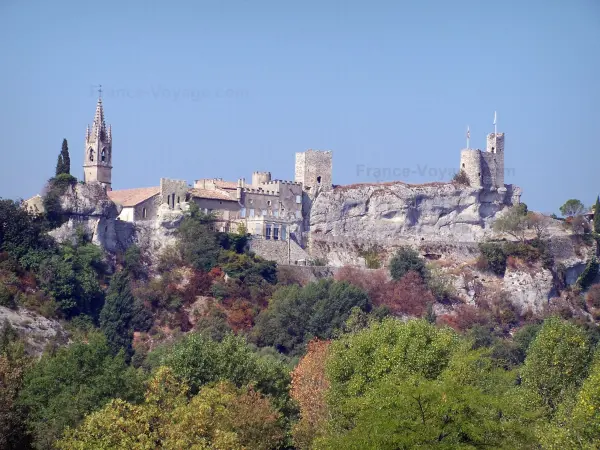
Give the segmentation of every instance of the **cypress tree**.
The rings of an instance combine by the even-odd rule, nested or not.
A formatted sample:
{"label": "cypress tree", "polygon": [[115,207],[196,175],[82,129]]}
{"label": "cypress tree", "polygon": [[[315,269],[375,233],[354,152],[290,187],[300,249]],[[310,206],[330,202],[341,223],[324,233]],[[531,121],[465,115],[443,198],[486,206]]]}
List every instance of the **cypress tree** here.
{"label": "cypress tree", "polygon": [[56,166],[55,175],[57,176],[63,173],[64,173],[64,163],[63,159],[62,154],[59,154],[58,157]]}
{"label": "cypress tree", "polygon": [[70,157],[68,147],[68,143],[66,139],[63,139],[61,154],[63,162],[63,172],[61,173],[70,174]]}
{"label": "cypress tree", "polygon": [[595,232],[596,233],[600,234],[600,196],[598,196],[595,205],[594,209],[593,224],[593,228]]}
{"label": "cypress tree", "polygon": [[63,174],[70,174],[70,157],[69,153],[67,140],[63,138],[62,148],[57,160],[56,171],[55,175],[57,176]]}

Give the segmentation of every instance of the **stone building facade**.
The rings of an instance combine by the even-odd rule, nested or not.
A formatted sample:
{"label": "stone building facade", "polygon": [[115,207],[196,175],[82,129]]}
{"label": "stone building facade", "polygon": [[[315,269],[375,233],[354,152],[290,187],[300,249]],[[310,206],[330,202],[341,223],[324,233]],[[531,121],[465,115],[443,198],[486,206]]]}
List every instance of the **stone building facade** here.
{"label": "stone building facade", "polygon": [[504,189],[504,133],[490,133],[487,137],[487,143],[485,152],[478,149],[462,149],[461,154],[460,169],[466,173],[472,187],[481,187],[489,189]]}

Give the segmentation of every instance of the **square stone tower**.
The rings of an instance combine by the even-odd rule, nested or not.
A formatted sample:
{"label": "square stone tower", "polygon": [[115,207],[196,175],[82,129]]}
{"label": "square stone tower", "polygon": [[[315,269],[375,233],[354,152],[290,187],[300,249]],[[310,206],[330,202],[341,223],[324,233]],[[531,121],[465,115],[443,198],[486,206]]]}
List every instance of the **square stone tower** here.
{"label": "square stone tower", "polygon": [[332,189],[332,151],[322,151],[309,149],[308,151],[296,153],[295,172],[295,182],[302,183],[304,190],[312,194],[319,190],[323,191]]}

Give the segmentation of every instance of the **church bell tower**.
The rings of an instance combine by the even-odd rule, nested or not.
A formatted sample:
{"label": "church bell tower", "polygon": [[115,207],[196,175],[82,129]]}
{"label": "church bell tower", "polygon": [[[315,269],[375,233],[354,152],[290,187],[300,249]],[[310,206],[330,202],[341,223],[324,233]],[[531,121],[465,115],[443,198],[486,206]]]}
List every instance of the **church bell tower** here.
{"label": "church bell tower", "polygon": [[85,144],[84,167],[84,183],[100,182],[107,190],[111,190],[112,152],[112,134],[110,126],[106,127],[100,89],[100,95],[98,99],[94,120],[91,130],[88,124],[86,132]]}

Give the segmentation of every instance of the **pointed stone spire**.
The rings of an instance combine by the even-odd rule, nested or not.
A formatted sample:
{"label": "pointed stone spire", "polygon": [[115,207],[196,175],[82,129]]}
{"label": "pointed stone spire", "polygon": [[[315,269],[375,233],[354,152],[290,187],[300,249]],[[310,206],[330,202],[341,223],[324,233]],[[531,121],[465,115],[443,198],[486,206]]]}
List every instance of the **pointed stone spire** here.
{"label": "pointed stone spire", "polygon": [[92,136],[103,140],[107,133],[106,131],[106,127],[102,102],[102,98],[99,98],[97,104],[94,120],[92,127]]}

